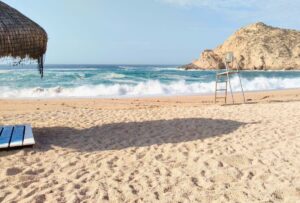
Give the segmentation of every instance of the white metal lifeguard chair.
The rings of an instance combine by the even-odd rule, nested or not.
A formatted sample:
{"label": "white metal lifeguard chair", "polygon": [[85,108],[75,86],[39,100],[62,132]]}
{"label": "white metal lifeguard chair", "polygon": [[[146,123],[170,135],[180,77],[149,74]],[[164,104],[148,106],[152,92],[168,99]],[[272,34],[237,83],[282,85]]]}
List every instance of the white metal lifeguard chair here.
{"label": "white metal lifeguard chair", "polygon": [[[225,100],[225,104],[227,104],[228,89],[228,85],[229,87],[233,105],[235,103],[234,98],[233,92],[231,84],[230,77],[231,75],[235,74],[238,76],[242,94],[243,98],[243,102],[246,103],[244,92],[243,88],[242,83],[239,72],[239,67],[237,67],[234,71],[233,68],[232,68],[234,60],[234,56],[232,52],[227,52],[224,58],[225,66],[225,70],[219,71],[216,72],[216,76],[215,93],[215,102],[216,104],[218,99],[223,99]],[[222,93],[223,91],[223,95],[219,96],[219,93]],[[223,85],[220,84],[225,84],[225,86]]]}

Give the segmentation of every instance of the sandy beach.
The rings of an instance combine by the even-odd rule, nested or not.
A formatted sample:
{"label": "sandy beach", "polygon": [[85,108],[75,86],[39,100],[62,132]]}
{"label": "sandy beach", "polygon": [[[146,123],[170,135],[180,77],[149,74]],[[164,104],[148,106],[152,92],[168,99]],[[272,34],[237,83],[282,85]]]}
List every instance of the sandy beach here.
{"label": "sandy beach", "polygon": [[300,89],[293,90],[247,93],[248,104],[230,105],[213,104],[213,96],[192,96],[128,99],[66,99],[44,100],[0,100],[0,125],[31,123],[37,144],[32,148],[0,152],[0,202],[150,202],[300,202]]}
{"label": "sandy beach", "polygon": [[199,203],[300,203],[300,23],[299,19],[300,1],[292,0],[278,1],[196,0],[108,1],[63,1],[59,4],[53,0],[30,1],[0,0],[0,203]]}

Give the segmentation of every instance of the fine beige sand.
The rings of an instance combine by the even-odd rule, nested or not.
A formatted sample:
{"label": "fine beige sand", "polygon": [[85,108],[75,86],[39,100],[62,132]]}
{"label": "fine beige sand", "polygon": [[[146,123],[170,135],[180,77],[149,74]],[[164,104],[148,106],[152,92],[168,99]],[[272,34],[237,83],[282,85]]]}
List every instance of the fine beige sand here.
{"label": "fine beige sand", "polygon": [[212,104],[212,96],[197,96],[131,99],[11,100],[0,100],[0,125],[31,123],[37,144],[32,148],[21,149],[10,151],[0,151],[0,202],[154,202],[300,202],[300,90],[292,90],[273,92],[247,93],[248,104],[232,105]]}

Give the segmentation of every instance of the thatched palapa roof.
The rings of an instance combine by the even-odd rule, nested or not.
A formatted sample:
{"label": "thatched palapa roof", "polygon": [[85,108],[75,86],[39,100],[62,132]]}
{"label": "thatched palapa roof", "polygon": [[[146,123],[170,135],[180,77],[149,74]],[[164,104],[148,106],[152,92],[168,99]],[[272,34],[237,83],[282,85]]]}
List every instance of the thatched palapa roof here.
{"label": "thatched palapa roof", "polygon": [[43,67],[44,55],[46,52],[48,39],[47,34],[44,29],[21,13],[15,9],[0,1],[0,57],[10,57],[23,59],[28,58],[33,59],[38,61],[39,67],[39,71],[43,77]]}

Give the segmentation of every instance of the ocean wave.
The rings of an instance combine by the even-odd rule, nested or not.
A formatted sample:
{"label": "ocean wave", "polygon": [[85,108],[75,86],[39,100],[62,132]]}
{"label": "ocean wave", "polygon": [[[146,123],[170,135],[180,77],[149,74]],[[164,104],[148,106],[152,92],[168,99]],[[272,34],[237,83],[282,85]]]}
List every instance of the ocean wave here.
{"label": "ocean wave", "polygon": [[149,65],[151,66],[147,65],[141,66],[142,65],[138,66],[126,66],[120,65],[122,66],[117,66],[120,68],[126,70],[132,70],[136,69],[141,68],[153,71],[160,71],[173,70],[177,71],[182,70],[184,69],[179,69],[178,67],[174,66],[157,66]]}
{"label": "ocean wave", "polygon": [[121,65],[117,67],[124,70],[130,70],[138,68],[134,66],[129,66]]}
{"label": "ocean wave", "polygon": [[100,70],[96,68],[79,68],[75,67],[65,68],[54,68],[50,67],[49,69],[47,66],[47,71],[77,71],[75,72],[82,71],[91,71]]}
{"label": "ocean wave", "polygon": [[[285,89],[294,88],[300,88],[300,79],[299,77],[295,78],[287,78],[275,77],[271,78],[261,77],[256,77],[252,79],[242,79],[242,83],[246,91],[250,91],[267,90]],[[237,90],[239,85],[239,81],[237,77],[236,77],[234,78],[233,79],[233,90]]]}
{"label": "ocean wave", "polygon": [[3,74],[12,72],[14,70],[0,70],[0,74]]}
{"label": "ocean wave", "polygon": [[103,74],[103,79],[117,79],[123,78],[127,77],[123,74],[114,73],[111,73],[107,74]]}
{"label": "ocean wave", "polygon": [[[174,95],[184,95],[201,94],[214,93],[215,83],[214,81],[206,82],[195,82],[189,83],[183,80],[166,84],[156,80],[149,80],[145,82],[139,82],[135,84],[116,84],[106,85],[102,84],[98,85],[83,85],[75,87],[63,87],[59,86],[50,88],[43,88],[39,87],[33,88],[22,88],[20,89],[8,87],[0,87],[0,98],[52,98],[85,97],[107,98],[122,97],[144,97],[151,96]],[[300,78],[274,78],[258,77],[253,79],[242,79],[244,90],[249,91],[282,89],[291,88],[300,88]],[[234,91],[240,91],[239,79],[236,77],[232,79],[232,86]]]}
{"label": "ocean wave", "polygon": [[166,70],[170,71],[175,70],[175,71],[179,70],[178,67],[173,66],[167,67],[169,66],[150,66],[146,68],[150,68],[154,71],[166,71]]}

